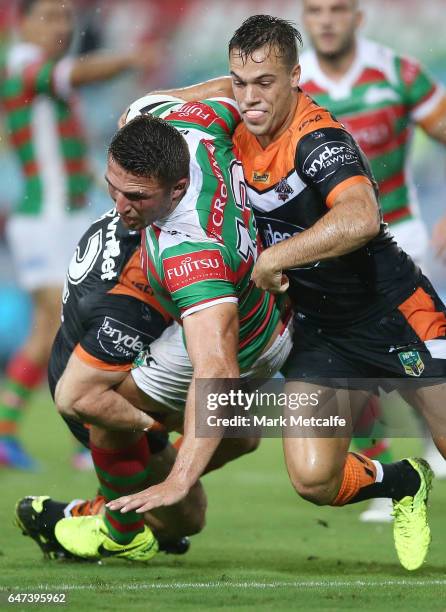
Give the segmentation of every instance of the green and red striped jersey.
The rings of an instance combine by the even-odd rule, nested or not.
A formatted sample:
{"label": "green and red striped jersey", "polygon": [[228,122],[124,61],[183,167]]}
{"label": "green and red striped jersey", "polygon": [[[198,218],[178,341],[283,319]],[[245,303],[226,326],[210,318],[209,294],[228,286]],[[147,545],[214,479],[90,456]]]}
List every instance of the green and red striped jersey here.
{"label": "green and red striped jersey", "polygon": [[240,118],[236,105],[232,100],[219,98],[193,103],[173,102],[149,104],[150,113],[165,119],[179,130],[187,142],[191,156],[189,186],[185,195],[173,212],[168,217],[158,221],[143,232],[143,266],[159,302],[177,321],[193,313],[220,303],[231,302],[238,304],[240,325],[239,340],[239,365],[242,370],[249,368],[262,352],[279,320],[279,312],[273,296],[256,288],[250,277],[257,255],[257,237],[253,214],[248,202],[241,164],[233,155],[231,137]]}
{"label": "green and red striped jersey", "polygon": [[71,90],[70,77],[72,62],[70,58],[54,61],[46,59],[40,47],[27,43],[19,43],[9,48],[2,60],[0,83],[0,98],[6,114],[6,121],[10,144],[17,154],[25,180],[23,195],[16,212],[28,215],[58,216],[67,211],[78,209],[86,204],[86,195],[91,183],[91,174],[88,166],[86,141],[76,111],[76,102]]}
{"label": "green and red striped jersey", "polygon": [[301,58],[302,71],[301,86],[319,104],[334,114],[348,129],[369,159],[374,176],[378,183],[381,203],[385,221],[391,224],[419,215],[411,178],[407,166],[408,148],[413,125],[429,116],[436,108],[444,96],[444,91],[417,61],[398,55],[391,49],[365,39],[359,39],[356,57],[351,67],[341,80],[333,81],[322,72],[314,50],[306,51]]}

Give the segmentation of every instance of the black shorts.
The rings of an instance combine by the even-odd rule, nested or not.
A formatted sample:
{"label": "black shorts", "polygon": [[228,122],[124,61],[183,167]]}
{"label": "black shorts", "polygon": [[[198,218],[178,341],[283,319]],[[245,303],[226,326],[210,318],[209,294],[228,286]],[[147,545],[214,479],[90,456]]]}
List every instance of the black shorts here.
{"label": "black shorts", "polygon": [[306,318],[296,315],[295,320],[295,331],[292,351],[282,371],[286,378],[334,378],[347,379],[352,378],[375,379],[390,378],[423,379],[428,378],[446,381],[446,308],[426,277],[422,277],[422,281],[411,296],[397,308],[378,320],[335,329],[317,327]]}

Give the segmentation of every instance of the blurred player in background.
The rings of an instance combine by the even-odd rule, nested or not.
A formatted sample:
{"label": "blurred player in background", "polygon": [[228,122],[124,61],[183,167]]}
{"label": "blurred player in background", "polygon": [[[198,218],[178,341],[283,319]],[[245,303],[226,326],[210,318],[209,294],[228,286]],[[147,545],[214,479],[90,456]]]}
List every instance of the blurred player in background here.
{"label": "blurred player in background", "polygon": [[5,111],[10,143],[17,155],[24,177],[23,196],[8,224],[7,233],[20,285],[31,294],[34,306],[34,321],[29,338],[7,365],[5,386],[0,396],[0,465],[28,469],[34,467],[34,462],[24,450],[18,439],[18,430],[24,407],[31,394],[44,379],[51,346],[59,324],[60,299],[66,268],[77,241],[90,222],[86,209],[88,192],[92,178],[87,157],[87,145],[77,114],[73,92],[76,87],[111,78],[129,69],[147,69],[157,60],[147,46],[124,55],[93,54],[75,59],[67,56],[74,29],[73,5],[69,0],[21,0],[17,3],[19,39],[8,48],[2,62],[0,96]]}
{"label": "blurred player in background", "polygon": [[[322,106],[332,112],[350,131],[370,161],[374,176],[379,185],[380,199],[385,221],[389,224],[399,246],[429,273],[429,264],[426,260],[426,252],[429,240],[427,229],[420,215],[413,183],[407,166],[413,127],[418,124],[429,136],[446,145],[446,95],[443,87],[436,82],[416,60],[401,56],[392,50],[369,40],[358,37],[358,30],[364,18],[358,0],[303,0],[304,25],[314,48],[302,54],[300,60],[302,71],[300,86]],[[368,457],[386,462],[392,461],[388,440],[379,439],[375,441],[365,439],[357,442]],[[391,520],[391,502],[387,499],[375,499],[361,516],[363,521],[380,521]],[[425,457],[439,476],[446,476],[446,463],[428,436]],[[444,257],[446,253],[446,216],[443,216],[434,229],[432,243],[438,255]],[[380,411],[377,406],[371,409],[375,414]]]}

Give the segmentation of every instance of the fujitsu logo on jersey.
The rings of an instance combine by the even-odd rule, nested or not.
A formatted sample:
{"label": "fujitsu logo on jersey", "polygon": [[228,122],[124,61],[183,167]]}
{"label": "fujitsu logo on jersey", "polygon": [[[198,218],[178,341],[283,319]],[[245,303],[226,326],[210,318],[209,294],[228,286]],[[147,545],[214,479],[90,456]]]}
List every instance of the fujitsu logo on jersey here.
{"label": "fujitsu logo on jersey", "polygon": [[227,272],[223,257],[220,251],[216,249],[210,249],[166,258],[163,262],[163,267],[167,289],[172,293],[178,290],[195,283],[207,280],[227,280]]}
{"label": "fujitsu logo on jersey", "polygon": [[193,102],[191,103],[186,103],[177,110],[168,116],[169,121],[192,119],[193,122],[204,127],[209,127],[218,117],[216,113],[208,106],[199,102]]}
{"label": "fujitsu logo on jersey", "polygon": [[101,270],[102,270],[101,279],[104,280],[111,280],[117,276],[117,272],[115,271],[116,263],[114,258],[118,257],[120,253],[120,241],[116,239],[117,224],[119,220],[119,216],[117,214],[108,225],[106,232],[106,239],[105,248],[103,254],[103,260]]}

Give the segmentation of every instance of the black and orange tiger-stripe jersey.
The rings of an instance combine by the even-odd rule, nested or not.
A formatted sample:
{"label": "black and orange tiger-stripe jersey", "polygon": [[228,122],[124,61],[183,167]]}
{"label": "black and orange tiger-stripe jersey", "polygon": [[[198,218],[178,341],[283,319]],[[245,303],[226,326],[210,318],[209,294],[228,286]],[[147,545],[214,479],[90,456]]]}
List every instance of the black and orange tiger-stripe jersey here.
{"label": "black and orange tiger-stripe jersey", "polygon": [[141,267],[140,232],[130,232],[122,223],[116,210],[112,209],[91,225],[81,238],[68,268],[62,300],[62,321],[52,349],[49,366],[50,387],[52,391],[63,372],[70,356],[73,352],[85,363],[99,369],[111,371],[120,370],[129,370],[140,351],[147,349],[150,343],[161,335],[165,328],[171,323],[171,319],[155,298]]}
{"label": "black and orange tiger-stripe jersey", "polygon": [[[342,191],[354,184],[361,183],[372,185],[377,194],[377,188],[366,158],[353,138],[333,116],[304,93],[299,90],[294,118],[288,129],[264,149],[242,122],[234,134],[235,153],[243,165],[248,194],[253,209],[263,245],[269,247],[310,227],[329,211]],[[390,310],[405,300],[419,283],[421,272],[394,241],[385,224],[381,223],[379,234],[362,248],[343,256],[323,261],[316,261],[305,266],[285,271],[290,280],[289,293],[296,311],[317,324],[334,327],[341,325],[373,319]]]}

